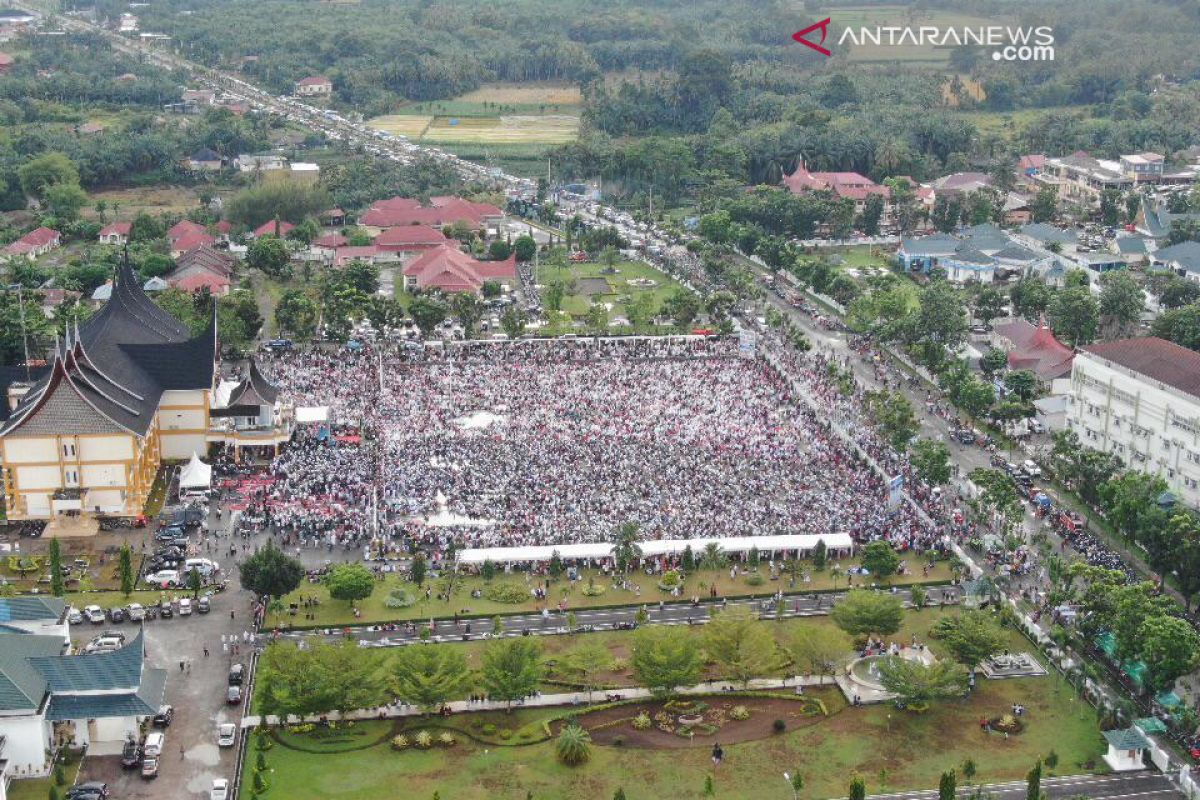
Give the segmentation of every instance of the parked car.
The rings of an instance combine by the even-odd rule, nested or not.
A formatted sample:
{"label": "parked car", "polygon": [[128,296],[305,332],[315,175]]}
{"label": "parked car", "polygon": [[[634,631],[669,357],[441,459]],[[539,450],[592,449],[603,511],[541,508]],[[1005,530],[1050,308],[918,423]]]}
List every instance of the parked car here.
{"label": "parked car", "polygon": [[165,733],[158,731],[152,731],[146,735],[143,744],[143,751],[146,757],[157,757],[161,754],[165,745]]}
{"label": "parked car", "polygon": [[193,611],[192,601],[188,598],[179,599],[179,612],[180,616],[190,616]]}
{"label": "parked car", "polygon": [[85,646],[84,652],[88,654],[97,653],[112,652],[121,648],[123,644],[122,640],[115,637],[100,636],[95,638]]}
{"label": "parked car", "polygon": [[174,570],[161,570],[157,572],[149,574],[145,577],[144,582],[149,585],[158,586],[175,587],[180,585],[179,573]]}
{"label": "parked car", "polygon": [[126,609],[128,617],[131,622],[140,622],[144,620],[146,615],[144,607],[140,604],[136,603],[132,603]]}
{"label": "parked car", "polygon": [[84,617],[81,611],[71,606],[67,611],[67,617],[68,623],[73,625],[82,624],[84,620]]}
{"label": "parked car", "polygon": [[227,800],[228,796],[228,780],[223,778],[217,778],[213,780],[209,795],[210,800]]}
{"label": "parked car", "polygon": [[163,600],[159,608],[159,615],[163,618],[171,618],[173,615],[173,610],[169,600]]}
{"label": "parked car", "polygon": [[126,613],[124,609],[120,607],[114,607],[109,610],[109,617],[111,622],[116,623],[124,622],[126,618]]}
{"label": "parked car", "polygon": [[83,615],[91,624],[103,624],[106,620],[105,614],[102,608],[97,605],[88,605],[83,610]]}
{"label": "parked car", "polygon": [[158,777],[159,761],[157,757],[148,757],[143,760],[141,774],[143,778],[154,778]]}
{"label": "parked car", "polygon": [[1027,474],[1034,477],[1039,477],[1042,473],[1041,469],[1033,460],[1025,460],[1022,465],[1026,473]]}
{"label": "parked car", "polygon": [[98,781],[92,781],[73,785],[67,792],[67,797],[72,798],[81,794],[95,794],[106,798],[109,794],[109,789],[106,783]]}
{"label": "parked car", "polygon": [[135,739],[131,739],[126,741],[122,751],[121,762],[122,766],[126,768],[132,768],[137,766],[141,763],[142,755],[142,749],[139,743]]}
{"label": "parked car", "polygon": [[218,743],[219,747],[233,747],[236,741],[236,726],[232,723],[223,723],[218,728]]}
{"label": "parked car", "polygon": [[236,705],[241,703],[242,697],[242,691],[240,686],[235,685],[227,687],[226,702],[231,705]]}
{"label": "parked car", "polygon": [[210,597],[205,596],[198,599],[196,606],[196,611],[201,614],[207,614],[211,609]]}
{"label": "parked car", "polygon": [[244,666],[240,663],[236,663],[231,666],[228,676],[228,685],[233,686],[239,686],[243,684],[244,680]]}
{"label": "parked car", "polygon": [[152,724],[156,727],[160,727],[165,728],[170,726],[174,715],[173,706],[169,705],[164,705],[159,707],[157,714],[153,717]]}

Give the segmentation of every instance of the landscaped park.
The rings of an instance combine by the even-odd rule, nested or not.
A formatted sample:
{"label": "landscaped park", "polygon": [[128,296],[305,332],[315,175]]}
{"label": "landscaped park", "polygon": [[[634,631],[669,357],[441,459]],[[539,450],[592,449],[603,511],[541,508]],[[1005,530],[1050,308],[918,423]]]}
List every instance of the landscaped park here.
{"label": "landscaped park", "polygon": [[[1041,758],[1050,774],[1096,771],[1103,748],[1094,710],[1058,675],[990,680],[980,676],[973,691],[966,692],[966,666],[987,651],[1031,652],[1034,646],[992,612],[933,609],[900,611],[894,594],[855,591],[841,616],[778,621],[756,619],[745,611],[720,612],[706,625],[405,647],[384,651],[346,645],[273,645],[260,664],[255,706],[291,707],[296,697],[309,713],[343,694],[369,708],[398,696],[430,713],[397,718],[263,728],[252,736],[242,785],[260,798],[373,798],[400,784],[412,797],[473,798],[514,797],[560,798],[661,797],[761,798],[790,792],[782,773],[801,776],[800,796],[816,798],[844,796],[852,776],[862,778],[870,794],[936,786],[943,771],[957,770],[959,785],[1021,778]],[[904,701],[857,706],[827,680],[857,659],[869,637],[886,652],[889,643],[927,645],[937,660],[926,675],[899,679]],[[826,683],[798,694],[791,688],[743,691],[750,678],[824,674]],[[523,708],[518,698],[538,692],[595,691],[594,704]],[[513,708],[438,715],[442,701],[486,694],[494,701],[511,698]],[[733,691],[679,695],[680,688],[715,677]],[[654,695],[613,702],[609,697],[640,685]],[[886,635],[862,634],[863,624],[889,630]],[[711,751],[719,742],[724,758],[714,766]],[[1010,712],[1019,703],[1025,711],[1015,723]]]}

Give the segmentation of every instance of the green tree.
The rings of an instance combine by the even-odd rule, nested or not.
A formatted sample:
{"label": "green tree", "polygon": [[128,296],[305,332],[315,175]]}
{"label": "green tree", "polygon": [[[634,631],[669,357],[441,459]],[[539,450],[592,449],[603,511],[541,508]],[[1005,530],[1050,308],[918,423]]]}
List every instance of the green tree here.
{"label": "green tree", "polygon": [[648,689],[656,696],[670,695],[679,687],[694,685],[699,679],[703,664],[695,638],[682,628],[657,628],[652,630],[647,628],[635,632],[633,643],[632,667],[634,676],[640,685]]}
{"label": "green tree", "polygon": [[1072,347],[1082,346],[1090,343],[1094,340],[1099,319],[1099,304],[1088,288],[1076,286],[1062,289],[1055,293],[1049,307],[1049,317],[1054,333]]}
{"label": "green tree", "polygon": [[78,219],[80,210],[87,204],[88,195],[78,184],[68,183],[56,183],[45,188],[44,193],[44,199],[50,211],[60,223],[71,223]]}
{"label": "green tree", "polygon": [[1037,376],[1029,370],[1017,370],[1005,374],[1004,381],[1005,388],[1027,403],[1033,399],[1037,391]]}
{"label": "green tree", "polygon": [[823,539],[819,539],[813,548],[811,556],[814,569],[818,571],[823,571],[827,565],[828,555],[827,547]]}
{"label": "green tree", "polygon": [[1041,790],[1042,764],[1040,758],[1031,770],[1027,774],[1027,796],[1026,800],[1043,800],[1044,796]]}
{"label": "green tree", "polygon": [[504,312],[501,317],[501,326],[504,332],[509,339],[517,339],[522,335],[525,329],[527,318],[524,310],[514,305],[510,305]]}
{"label": "green tree", "polygon": [[1126,334],[1132,331],[1138,323],[1145,308],[1143,291],[1139,283],[1127,270],[1105,272],[1100,277],[1101,291],[1099,305],[1099,315],[1115,333]]}
{"label": "green tree", "polygon": [[939,661],[929,664],[896,656],[888,656],[878,662],[880,682],[887,691],[895,694],[898,701],[911,710],[924,712],[934,701],[963,695],[967,689],[968,679],[966,671],[961,665],[947,661]]}
{"label": "green tree", "polygon": [[121,592],[127,598],[131,595],[135,587],[136,581],[136,574],[133,568],[132,559],[132,552],[128,544],[123,544],[119,552],[118,559],[118,568]]}
{"label": "green tree", "polygon": [[637,560],[641,557],[642,551],[639,543],[640,535],[640,528],[636,522],[626,522],[619,526],[615,533],[612,551],[615,564],[618,570],[623,573],[627,573]]}
{"label": "green tree", "polygon": [[463,328],[465,339],[474,339],[477,326],[482,318],[485,310],[484,306],[474,294],[467,292],[459,292],[452,296],[450,302],[450,309],[459,320]]}
{"label": "green tree", "polygon": [[910,462],[919,477],[931,486],[938,486],[946,484],[950,479],[951,475],[950,454],[949,448],[944,442],[925,438],[921,438],[914,442],[910,455]]}
{"label": "green tree", "polygon": [[1200,304],[1195,304],[1165,311],[1158,316],[1152,324],[1151,329],[1152,334],[1193,350],[1200,351]]}
{"label": "green tree", "polygon": [[471,672],[468,666],[465,654],[458,649],[444,646],[428,646],[424,647],[406,647],[398,650],[392,664],[391,686],[396,696],[405,702],[420,707],[426,714],[460,695],[471,684]]}
{"label": "green tree", "polygon": [[853,653],[853,645],[848,636],[838,629],[824,626],[804,626],[797,629],[791,643],[790,650],[797,666],[803,665],[808,672],[818,675],[835,675],[840,663]]}
{"label": "green tree", "polygon": [[1147,684],[1154,692],[1169,689],[1179,677],[1192,671],[1200,660],[1200,637],[1193,626],[1185,620],[1174,616],[1156,615],[1145,619],[1141,626],[1140,637],[1142,641],[1140,656],[1147,666]]}
{"label": "green tree", "polygon": [[316,305],[306,292],[298,289],[287,289],[281,297],[275,312],[276,321],[281,331],[286,331],[300,341],[306,341],[315,334],[319,317],[319,311]]}
{"label": "green tree", "polygon": [[1200,300],[1200,284],[1194,281],[1171,274],[1161,286],[1158,292],[1159,305],[1167,309],[1175,309],[1192,304]]}
{"label": "green tree", "polygon": [[1058,195],[1056,187],[1044,187],[1039,191],[1030,205],[1031,214],[1034,222],[1050,222],[1054,217],[1057,209]]}
{"label": "green tree", "polygon": [[956,775],[953,769],[949,771],[942,773],[939,784],[938,796],[938,800],[956,800]]}
{"label": "green tree", "polygon": [[62,568],[61,545],[58,538],[51,538],[49,548],[49,566],[51,582],[51,592],[54,597],[62,597],[65,593],[65,582]]}
{"label": "green tree", "polygon": [[968,415],[975,418],[981,417],[995,401],[995,391],[992,385],[972,376],[969,380],[965,381],[952,396],[956,404]]}
{"label": "green tree", "polygon": [[549,283],[542,295],[547,310],[556,312],[561,311],[563,301],[567,293],[567,288],[565,282],[558,280],[554,280]]}
{"label": "green tree", "polygon": [[586,762],[590,757],[591,738],[589,733],[576,723],[570,723],[563,727],[555,743],[555,750],[557,758],[563,763],[569,766],[577,766]]}
{"label": "green tree", "polygon": [[920,429],[911,403],[901,392],[884,390],[867,394],[866,408],[872,419],[895,450],[902,453],[906,450],[908,443]]}
{"label": "green tree", "polygon": [[241,585],[258,596],[279,599],[298,588],[305,575],[304,566],[296,559],[288,556],[270,540],[263,547],[239,564],[239,574]]}
{"label": "green tree", "polygon": [[1049,308],[1053,295],[1053,290],[1041,278],[1030,277],[1018,280],[1010,290],[1010,297],[1014,312],[1029,320],[1036,320],[1038,316]]}
{"label": "green tree", "polygon": [[596,642],[588,642],[571,651],[561,662],[561,668],[564,673],[586,689],[589,694],[589,702],[591,702],[591,695],[597,687],[597,677],[612,668],[614,661],[613,656],[605,646]]}
{"label": "green tree", "polygon": [[410,578],[414,584],[419,586],[423,583],[426,576],[426,564],[423,552],[419,551],[414,553],[410,569]]}
{"label": "green tree", "polygon": [[663,302],[661,312],[672,319],[678,327],[684,328],[692,323],[700,313],[700,302],[698,297],[692,292],[686,289],[678,289]]}
{"label": "green tree", "polygon": [[865,800],[866,796],[866,790],[865,781],[860,777],[856,775],[852,779],[849,786],[848,795],[848,800]]}
{"label": "green tree", "polygon": [[943,631],[943,643],[959,663],[972,670],[984,661],[1004,648],[1005,635],[993,616],[985,611],[967,611],[948,622]]}
{"label": "green tree", "polygon": [[79,173],[75,165],[67,156],[60,152],[48,152],[26,162],[16,172],[22,190],[26,195],[42,200],[46,200],[48,188],[57,185],[79,185],[80,179]]}
{"label": "green tree", "polygon": [[274,236],[268,235],[259,237],[252,242],[247,250],[246,263],[251,267],[257,269],[269,277],[278,278],[286,277],[290,270],[290,253],[284,240]]}
{"label": "green tree", "polygon": [[903,615],[903,608],[899,599],[891,594],[881,593],[859,589],[848,592],[834,607],[830,615],[835,624],[849,635],[855,637],[863,637],[871,635],[888,636],[899,630]]}
{"label": "green tree", "polygon": [[780,665],[774,638],[754,612],[742,605],[716,613],[704,628],[704,648],[706,655],[722,669],[722,674],[748,685],[750,679],[764,676]]}
{"label": "green tree", "polygon": [[1012,481],[1007,474],[997,470],[976,468],[967,476],[981,491],[972,503],[979,514],[997,514],[1001,529],[1005,532],[1020,517],[1021,511],[1020,498]]}
{"label": "green tree", "polygon": [[361,649],[349,640],[334,644],[320,642],[309,644],[302,650],[289,642],[276,643],[267,648],[260,660],[256,680],[256,696],[265,714],[308,716],[375,707],[386,701],[379,654]]}
{"label": "green tree", "polygon": [[338,600],[344,600],[352,605],[357,601],[367,598],[373,593],[377,581],[371,570],[360,564],[339,564],[333,566],[323,579],[331,597]]}
{"label": "green tree", "polygon": [[960,292],[946,281],[934,280],[922,290],[919,301],[920,305],[913,324],[910,341],[922,347],[925,364],[936,366],[944,360],[946,353],[956,351],[965,340],[968,325],[964,302]]}
{"label": "green tree", "polygon": [[490,259],[498,261],[504,261],[513,253],[513,247],[508,242],[502,239],[496,239],[489,244],[488,253]]}
{"label": "green tree", "polygon": [[490,642],[483,651],[481,675],[482,683],[491,699],[506,701],[506,711],[511,711],[511,703],[534,693],[543,676],[543,667],[541,662],[539,645],[527,637]]}
{"label": "green tree", "polygon": [[429,337],[439,324],[447,318],[448,308],[441,301],[428,297],[418,297],[409,304],[409,313],[424,336]]}
{"label": "green tree", "polygon": [[1004,370],[1007,365],[1007,354],[1004,350],[997,348],[992,348],[981,357],[979,364],[981,371],[988,375],[993,375]]}
{"label": "green tree", "polygon": [[988,325],[994,319],[1002,315],[1007,305],[1006,299],[1001,291],[991,286],[985,286],[978,292],[972,303],[974,314],[984,325]]}
{"label": "green tree", "polygon": [[186,578],[186,584],[189,591],[191,591],[194,599],[198,598],[199,593],[203,586],[203,580],[198,569],[194,568],[188,571]]}
{"label": "green tree", "polygon": [[901,560],[890,543],[884,540],[877,540],[867,544],[863,549],[861,559],[863,567],[874,577],[882,582],[889,583],[899,567]]}
{"label": "green tree", "polygon": [[526,234],[519,237],[513,242],[513,251],[518,262],[528,262],[533,260],[537,251],[537,245],[532,236]]}

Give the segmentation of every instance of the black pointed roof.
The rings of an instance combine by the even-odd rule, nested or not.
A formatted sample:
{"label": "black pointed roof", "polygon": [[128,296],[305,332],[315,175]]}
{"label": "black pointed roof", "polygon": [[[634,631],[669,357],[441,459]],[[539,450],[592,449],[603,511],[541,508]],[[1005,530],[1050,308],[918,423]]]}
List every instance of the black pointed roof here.
{"label": "black pointed roof", "polygon": [[186,326],[153,303],[144,292],[126,257],[121,262],[110,299],[89,321],[68,331],[65,341],[56,344],[51,372],[30,391],[0,430],[0,436],[16,432],[42,434],[127,431],[141,435],[149,428],[164,390],[211,388],[217,351],[215,313],[207,330],[194,338]]}
{"label": "black pointed roof", "polygon": [[228,406],[273,406],[278,398],[278,390],[258,369],[255,361],[251,358],[247,377],[231,391]]}

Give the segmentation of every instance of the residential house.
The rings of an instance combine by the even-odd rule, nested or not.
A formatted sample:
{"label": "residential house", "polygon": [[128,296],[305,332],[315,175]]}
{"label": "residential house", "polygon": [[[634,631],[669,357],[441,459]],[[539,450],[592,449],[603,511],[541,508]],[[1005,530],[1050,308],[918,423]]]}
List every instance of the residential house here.
{"label": "residential house", "polygon": [[1200,283],[1200,243],[1189,240],[1154,251],[1150,256],[1153,265],[1161,269],[1167,269],[1180,276]]}
{"label": "residential house", "polygon": [[233,228],[232,223],[226,219],[222,219],[217,221],[213,227],[215,232],[217,241],[227,244],[230,242],[230,238]]}
{"label": "residential house", "polygon": [[290,180],[301,183],[310,184],[314,184],[319,180],[320,174],[320,167],[318,164],[309,162],[293,162],[289,166],[286,174]]}
{"label": "residential house", "polygon": [[208,404],[214,386],[217,349],[215,314],[206,332],[194,337],[186,326],[153,303],[145,294],[127,259],[123,259],[107,302],[86,322],[76,324],[56,345],[48,373],[24,395],[0,430],[0,462],[7,519],[45,519],[58,514],[90,513],[132,516],[142,512],[162,459],[183,458],[208,449]]}
{"label": "residential house", "polygon": [[343,246],[335,249],[331,262],[335,268],[341,268],[355,261],[359,261],[371,264],[377,264],[383,252],[373,245],[366,246]]}
{"label": "residential house", "polygon": [[206,288],[214,295],[223,296],[229,293],[236,261],[233,257],[206,244],[188,251],[178,258],[176,267],[164,277],[169,285],[191,293]]}
{"label": "residential house", "polygon": [[473,229],[491,232],[497,230],[504,217],[504,212],[490,204],[473,202],[457,197],[440,196],[431,198],[428,206],[422,205],[419,200],[397,197],[376,202],[359,220],[359,224],[377,234],[386,228],[419,225],[442,227],[458,222],[464,222]]}
{"label": "residential house", "polygon": [[333,208],[322,212],[319,216],[319,220],[322,225],[329,227],[339,227],[344,226],[347,222],[347,217],[346,212],[339,208]]}
{"label": "residential house", "polygon": [[204,225],[184,219],[169,228],[166,235],[169,242],[173,244],[186,235],[191,234],[202,234],[208,232]]}
{"label": "residential house", "polygon": [[99,235],[99,242],[103,244],[117,245],[121,246],[125,245],[128,241],[132,225],[130,222],[115,222],[107,225],[100,230]]}
{"label": "residential house", "polygon": [[331,233],[317,238],[310,243],[309,248],[310,254],[317,257],[321,260],[331,263],[336,252],[340,248],[346,247],[349,243],[348,238],[339,233]]}
{"label": "residential house", "polygon": [[1192,212],[1177,213],[1169,211],[1166,200],[1147,196],[1142,199],[1138,214],[1134,222],[1135,228],[1138,233],[1151,238],[1163,245],[1169,237],[1174,223],[1200,226],[1200,213]]}
{"label": "residential house", "polygon": [[1145,152],[1139,154],[1121,155],[1119,161],[1123,175],[1132,180],[1135,184],[1148,183],[1156,184],[1160,182],[1164,173],[1165,159],[1163,155],[1151,152]]}
{"label": "residential house", "polygon": [[1123,235],[1114,239],[1112,245],[1118,255],[1129,265],[1149,263],[1151,254],[1157,250],[1153,239],[1137,235]]}
{"label": "residential house", "polygon": [[287,158],[277,154],[241,154],[233,162],[242,173],[254,172],[265,172],[287,169]]}
{"label": "residential house", "polygon": [[1084,445],[1117,455],[1130,468],[1159,475],[1189,506],[1200,507],[1200,354],[1157,337],[1140,337],[1084,346],[1074,359],[1068,424]]}
{"label": "residential house", "polygon": [[326,97],[332,94],[333,88],[331,80],[323,76],[308,76],[296,82],[295,87],[295,93],[298,96],[311,97]]}
{"label": "residential house", "polygon": [[200,172],[219,171],[223,166],[223,161],[220,155],[209,148],[201,148],[192,154],[187,160],[187,166],[191,171]]}
{"label": "residential house", "polygon": [[1068,156],[1047,159],[1042,169],[1036,176],[1039,185],[1056,187],[1059,199],[1088,206],[1098,206],[1101,192],[1111,189],[1124,193],[1134,187],[1135,181],[1125,173],[1119,161],[1095,159],[1083,151],[1078,151]]}
{"label": "residential house", "polygon": [[992,179],[988,174],[977,172],[958,172],[943,176],[931,182],[930,185],[937,194],[950,196],[964,194],[969,194],[992,186]]}
{"label": "residential house", "polygon": [[1064,394],[1069,391],[1070,383],[1068,379],[1071,373],[1074,351],[1057,340],[1043,316],[1036,326],[1021,318],[997,323],[994,327],[993,346],[1006,351],[1008,368],[1012,370],[1029,370],[1035,374],[1051,394]]}
{"label": "residential house", "polygon": [[440,229],[425,225],[410,225],[389,228],[383,231],[374,241],[375,246],[383,250],[400,253],[418,253],[445,244],[449,241]]}
{"label": "residential house", "polygon": [[861,212],[868,197],[874,195],[882,197],[885,202],[885,217],[887,213],[886,204],[890,196],[890,189],[854,172],[809,172],[802,161],[792,174],[784,176],[783,183],[793,194],[817,191],[827,191],[839,198],[853,200],[857,212]]}
{"label": "residential house", "polygon": [[426,251],[410,262],[403,269],[405,289],[437,289],[447,293],[464,292],[479,293],[484,282],[493,281],[511,286],[516,280],[515,255],[503,261],[479,261],[458,249],[455,245],[447,243]]}
{"label": "residential house", "polygon": [[173,259],[178,259],[187,253],[198,248],[213,245],[216,241],[214,237],[205,232],[194,233],[187,233],[172,242],[170,246],[170,254]]}
{"label": "residential house", "polygon": [[44,227],[40,227],[19,238],[5,247],[3,253],[6,260],[17,258],[23,258],[33,260],[61,246],[61,235],[58,231]]}
{"label": "residential house", "polygon": [[121,14],[119,20],[117,29],[118,33],[134,33],[139,31],[139,21],[136,15],[127,12]]}
{"label": "residential house", "polygon": [[1002,212],[1002,223],[1007,226],[1019,226],[1027,224],[1032,221],[1031,197],[1015,192],[1008,192],[1005,197]]}
{"label": "residential house", "polygon": [[53,319],[59,307],[65,303],[77,301],[81,296],[80,292],[49,285],[52,281],[48,281],[39,290],[41,294],[41,307],[43,312],[48,319]]}
{"label": "residential house", "polygon": [[905,271],[927,273],[936,268],[944,270],[949,280],[956,282],[974,281],[986,284],[1013,274],[1025,274],[1033,264],[1049,255],[1032,246],[1020,243],[1007,233],[993,224],[986,223],[963,229],[954,235],[939,233],[927,236],[903,237],[897,255],[898,263]]}
{"label": "residential house", "polygon": [[271,220],[262,224],[251,233],[248,237],[256,239],[265,236],[275,236],[281,238],[285,238],[289,232],[295,228],[294,224],[281,220]]}

